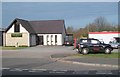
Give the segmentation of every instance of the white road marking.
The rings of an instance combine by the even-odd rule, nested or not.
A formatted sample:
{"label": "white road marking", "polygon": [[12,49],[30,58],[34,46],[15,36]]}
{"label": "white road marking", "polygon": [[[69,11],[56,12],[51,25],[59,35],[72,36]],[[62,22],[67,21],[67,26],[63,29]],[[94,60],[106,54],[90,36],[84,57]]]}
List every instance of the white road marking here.
{"label": "white road marking", "polygon": [[22,69],[18,68],[14,68],[14,69],[9,70],[11,71],[24,71]]}
{"label": "white road marking", "polygon": [[47,71],[47,69],[32,69],[30,70],[37,71]]}
{"label": "white road marking", "polygon": [[32,70],[31,70],[28,72],[37,72]]}
{"label": "white road marking", "polygon": [[2,70],[6,70],[11,68],[2,68]]}
{"label": "white road marking", "polygon": [[61,71],[67,72],[69,70],[63,70]]}
{"label": "white road marking", "polygon": [[30,70],[28,69],[20,69],[24,71]]}

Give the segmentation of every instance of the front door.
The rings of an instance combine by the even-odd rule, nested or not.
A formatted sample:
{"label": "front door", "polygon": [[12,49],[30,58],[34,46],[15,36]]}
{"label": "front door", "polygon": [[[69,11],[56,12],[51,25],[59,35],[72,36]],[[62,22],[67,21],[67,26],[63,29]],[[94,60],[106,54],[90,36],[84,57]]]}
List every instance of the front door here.
{"label": "front door", "polygon": [[99,41],[97,40],[91,40],[92,48],[93,51],[100,51],[101,50],[101,46]]}
{"label": "front door", "polygon": [[39,36],[39,45],[43,45],[43,36]]}

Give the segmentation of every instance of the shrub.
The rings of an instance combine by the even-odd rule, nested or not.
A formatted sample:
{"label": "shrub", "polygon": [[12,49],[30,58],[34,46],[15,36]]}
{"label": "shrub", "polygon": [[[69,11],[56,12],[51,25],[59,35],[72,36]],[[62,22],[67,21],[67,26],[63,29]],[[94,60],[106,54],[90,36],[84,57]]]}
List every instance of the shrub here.
{"label": "shrub", "polygon": [[16,47],[14,46],[4,46],[7,47]]}
{"label": "shrub", "polygon": [[29,47],[26,45],[21,45],[18,47]]}

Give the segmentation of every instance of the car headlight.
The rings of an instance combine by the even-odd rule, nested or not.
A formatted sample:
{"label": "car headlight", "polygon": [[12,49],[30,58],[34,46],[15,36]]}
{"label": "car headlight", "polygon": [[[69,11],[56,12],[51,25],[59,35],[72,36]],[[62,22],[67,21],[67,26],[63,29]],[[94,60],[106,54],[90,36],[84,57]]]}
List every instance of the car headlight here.
{"label": "car headlight", "polygon": [[82,47],[83,47],[83,45],[79,45]]}

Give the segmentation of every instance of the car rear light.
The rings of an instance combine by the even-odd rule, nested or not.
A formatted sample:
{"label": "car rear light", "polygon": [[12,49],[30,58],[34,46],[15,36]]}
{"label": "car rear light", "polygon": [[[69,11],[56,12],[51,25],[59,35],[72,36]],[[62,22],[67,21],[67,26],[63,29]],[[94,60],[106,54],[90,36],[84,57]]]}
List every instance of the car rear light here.
{"label": "car rear light", "polygon": [[66,43],[69,44],[69,42]]}

